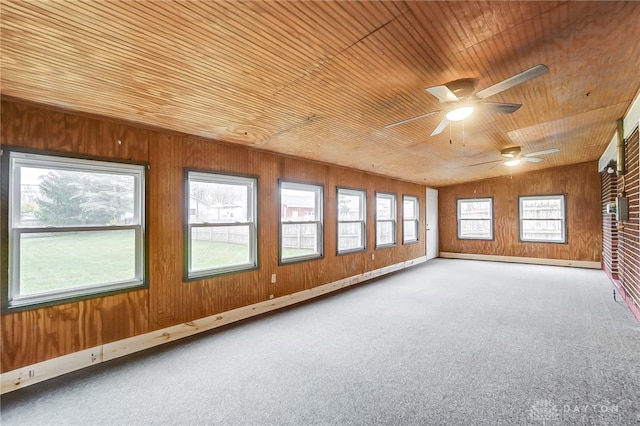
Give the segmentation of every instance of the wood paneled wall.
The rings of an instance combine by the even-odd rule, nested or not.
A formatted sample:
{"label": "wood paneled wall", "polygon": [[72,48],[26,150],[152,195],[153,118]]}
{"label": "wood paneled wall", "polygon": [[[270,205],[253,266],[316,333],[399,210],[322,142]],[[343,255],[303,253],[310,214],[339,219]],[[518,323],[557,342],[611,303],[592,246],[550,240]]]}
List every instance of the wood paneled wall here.
{"label": "wood paneled wall", "polygon": [[637,126],[634,133],[629,136],[626,145],[625,175],[618,178],[618,193],[626,192],[626,195],[629,199],[629,220],[622,223],[623,228],[618,231],[618,260],[619,280],[625,291],[636,307],[640,309],[640,169],[639,134]]}
{"label": "wood paneled wall", "polygon": [[[376,175],[175,133],[143,128],[99,118],[82,116],[16,101],[2,100],[1,144],[108,158],[149,162],[147,210],[149,214],[147,226],[149,245],[149,288],[55,306],[5,314],[1,316],[2,348],[1,371],[7,371],[84,349],[244,306],[307,289],[425,255],[425,187]],[[184,202],[183,183],[185,167],[258,176],[259,268],[255,270],[183,283]],[[324,259],[278,266],[278,178],[325,185],[324,222]],[[402,246],[402,221],[398,216],[397,247],[375,250],[374,191],[396,192],[400,213],[403,194],[418,196],[420,200],[420,242]],[[367,190],[367,252],[336,256],[336,189],[337,185]],[[270,278],[275,272],[278,282],[271,285]]]}
{"label": "wood paneled wall", "polygon": [[[601,261],[601,213],[600,178],[595,161],[579,164],[508,176],[439,188],[439,251],[445,252],[586,261]],[[553,194],[566,194],[568,244],[519,242],[518,206],[518,196],[523,195],[550,195]],[[467,240],[458,240],[457,235],[456,212],[458,198],[475,198],[493,197],[494,213],[494,240],[489,241]]]}

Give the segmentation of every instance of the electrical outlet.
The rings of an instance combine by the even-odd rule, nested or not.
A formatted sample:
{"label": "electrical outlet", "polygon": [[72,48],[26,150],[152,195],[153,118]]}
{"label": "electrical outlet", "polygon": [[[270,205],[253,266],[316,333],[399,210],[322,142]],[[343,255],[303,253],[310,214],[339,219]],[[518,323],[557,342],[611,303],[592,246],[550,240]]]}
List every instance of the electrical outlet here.
{"label": "electrical outlet", "polygon": [[375,260],[375,253],[372,253],[371,255],[371,259],[374,260]]}
{"label": "electrical outlet", "polygon": [[274,298],[274,295],[272,294],[270,294],[269,297],[270,300]]}
{"label": "electrical outlet", "polygon": [[276,283],[276,275],[274,272],[271,276],[271,283]]}

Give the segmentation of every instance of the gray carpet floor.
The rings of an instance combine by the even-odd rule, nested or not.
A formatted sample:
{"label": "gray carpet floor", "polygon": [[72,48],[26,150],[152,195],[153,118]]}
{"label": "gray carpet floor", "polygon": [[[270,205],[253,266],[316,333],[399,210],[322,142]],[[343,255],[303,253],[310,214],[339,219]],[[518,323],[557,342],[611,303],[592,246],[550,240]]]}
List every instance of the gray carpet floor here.
{"label": "gray carpet floor", "polygon": [[438,259],[314,301],[69,374],[1,396],[2,424],[147,425],[217,424],[224,425],[601,425],[640,425],[640,325],[622,301],[614,301],[611,283],[602,271],[571,268],[444,259]]}

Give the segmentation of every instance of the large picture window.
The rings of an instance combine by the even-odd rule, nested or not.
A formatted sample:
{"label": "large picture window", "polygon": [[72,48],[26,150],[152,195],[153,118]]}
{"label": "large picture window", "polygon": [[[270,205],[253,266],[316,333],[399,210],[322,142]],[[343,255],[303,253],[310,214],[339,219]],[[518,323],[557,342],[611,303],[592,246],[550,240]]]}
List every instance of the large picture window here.
{"label": "large picture window", "polygon": [[338,200],[337,204],[338,230],[338,246],[337,250],[339,254],[366,250],[366,224],[365,220],[366,216],[366,192],[362,190],[358,190],[342,188],[337,188],[337,195]]}
{"label": "large picture window", "polygon": [[396,195],[388,193],[376,193],[376,248],[382,248],[396,245]]}
{"label": "large picture window", "polygon": [[17,152],[9,154],[8,213],[8,299],[5,303],[9,309],[53,302],[144,285],[144,166]]}
{"label": "large picture window", "polygon": [[257,264],[257,230],[256,222],[257,194],[255,178],[218,174],[208,172],[188,171],[188,217],[187,236],[188,240],[187,257],[187,278],[192,279],[256,268]]}
{"label": "large picture window", "polygon": [[403,198],[403,244],[418,242],[419,206],[419,202],[417,197],[404,195]]}
{"label": "large picture window", "polygon": [[323,257],[323,186],[316,185],[281,181],[280,186],[280,203],[281,207],[280,216],[280,263],[286,263]]}
{"label": "large picture window", "polygon": [[519,197],[519,216],[520,240],[524,242],[539,242],[566,243],[567,239],[565,211],[565,195],[550,195],[548,196],[523,196]]}
{"label": "large picture window", "polygon": [[493,240],[493,198],[477,198],[475,199],[457,199],[457,235],[459,239],[468,239]]}

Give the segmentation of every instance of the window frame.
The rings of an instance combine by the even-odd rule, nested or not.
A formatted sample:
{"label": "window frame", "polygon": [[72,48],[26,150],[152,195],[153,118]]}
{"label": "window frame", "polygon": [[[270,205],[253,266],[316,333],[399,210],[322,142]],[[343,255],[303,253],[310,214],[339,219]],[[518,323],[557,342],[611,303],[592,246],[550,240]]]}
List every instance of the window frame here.
{"label": "window frame", "polygon": [[[367,247],[367,225],[366,221],[367,215],[367,190],[344,187],[336,187],[336,220],[337,224],[336,229],[336,251],[337,255],[341,255],[366,251]],[[340,249],[340,225],[343,223],[360,223],[361,231],[361,242],[360,247],[351,249]],[[360,215],[361,219],[357,220],[340,220],[340,197],[342,192],[344,195],[357,196],[361,197],[360,204]]]}
{"label": "window frame", "polygon": [[[412,195],[407,195],[403,194],[402,214],[403,224],[403,244],[413,244],[419,242],[420,238],[419,231],[420,210],[419,203],[419,197]],[[412,200],[414,204],[414,219],[405,219],[406,214],[405,211],[405,201]],[[408,221],[414,224],[411,226],[415,228],[415,239],[405,239],[405,230]]]}
{"label": "window frame", "polygon": [[[184,245],[184,281],[191,281],[247,271],[254,270],[259,267],[258,250],[258,178],[255,176],[199,169],[184,168],[184,195],[185,217],[184,222],[185,226]],[[193,229],[201,228],[236,227],[249,227],[249,261],[217,267],[194,270],[191,266],[192,251],[191,234]],[[190,223],[190,201],[191,195],[190,191],[191,175],[194,181],[243,186],[248,187],[247,196],[247,221],[208,222]]]}
{"label": "window frame", "polygon": [[[1,196],[2,202],[2,230],[0,235],[2,251],[2,312],[16,312],[106,296],[144,288],[148,288],[148,264],[147,260],[148,244],[146,225],[147,221],[147,206],[148,163],[101,157],[76,155],[52,151],[28,149],[15,147],[4,147],[0,152],[2,156]],[[51,170],[72,171],[134,176],[134,224],[114,225],[32,226],[23,226],[19,225],[21,200],[14,202],[15,197],[21,197],[20,179],[17,175],[19,167],[38,167]],[[39,233],[58,234],[109,231],[134,230],[134,279],[117,280],[44,291],[32,294],[20,295],[20,269],[21,265],[20,250],[20,239],[23,234],[35,234]]]}
{"label": "window frame", "polygon": [[[325,258],[324,257],[324,185],[320,184],[295,181],[284,179],[279,179],[278,184],[278,261],[279,266]],[[282,221],[282,189],[314,192],[315,202],[316,219],[312,221],[307,220],[301,221]],[[317,238],[315,252],[311,254],[283,257],[283,236],[284,238],[283,226],[285,225],[294,225],[315,224]]]}
{"label": "window frame", "polygon": [[[375,249],[382,249],[397,246],[397,197],[396,193],[387,192],[376,192],[374,197],[376,226],[375,233]],[[392,224],[392,243],[380,244],[378,240],[378,234],[379,224],[382,222],[386,223],[388,222]],[[391,204],[393,211],[391,215],[393,219],[378,219],[378,198],[392,200]]]}
{"label": "window frame", "polygon": [[[518,228],[519,226],[518,234],[519,242],[524,243],[564,244],[568,244],[567,198],[566,194],[548,194],[544,195],[522,195],[518,196]],[[528,220],[549,220],[560,221],[562,230],[562,241],[550,240],[543,240],[523,239],[523,223],[524,219],[522,213],[522,201],[527,199],[537,199],[542,200],[557,199],[561,200],[562,204],[561,210],[562,214],[562,219],[525,219]]]}
{"label": "window frame", "polygon": [[[456,213],[457,235],[457,240],[468,240],[489,241],[493,241],[495,237],[495,226],[494,228],[495,210],[493,197],[478,197],[474,198],[456,198]],[[461,204],[467,202],[482,202],[487,200],[490,204],[490,218],[460,218],[461,208]],[[461,236],[461,225],[463,221],[489,221],[490,236],[486,237],[485,236],[479,237]]]}

